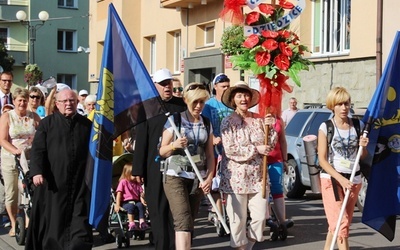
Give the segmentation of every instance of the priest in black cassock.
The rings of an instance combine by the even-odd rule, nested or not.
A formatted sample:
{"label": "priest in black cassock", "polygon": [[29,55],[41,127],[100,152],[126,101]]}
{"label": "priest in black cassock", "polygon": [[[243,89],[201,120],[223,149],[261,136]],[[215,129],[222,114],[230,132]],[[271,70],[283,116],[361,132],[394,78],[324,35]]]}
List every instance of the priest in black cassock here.
{"label": "priest in black cassock", "polygon": [[90,201],[90,191],[84,180],[91,125],[91,121],[77,113],[77,96],[74,91],[67,89],[56,94],[56,105],[59,111],[44,118],[40,123],[36,132],[31,152],[30,175],[36,187],[33,194],[32,207],[25,249],[32,250],[78,249],[80,250],[91,249],[93,244],[92,229],[88,222],[88,217]]}
{"label": "priest in black cassock", "polygon": [[[148,206],[154,240],[155,249],[162,250],[175,249],[175,235],[172,215],[171,214],[168,201],[163,190],[162,177],[160,170],[159,162],[155,160],[158,155],[158,146],[163,130],[164,125],[167,119],[166,115],[160,115],[140,124],[136,127],[136,140],[133,164],[132,175],[144,177],[145,191],[146,199]],[[168,111],[172,113],[177,112],[181,112],[185,110],[186,106],[182,98],[172,96],[172,75],[168,69],[161,69],[153,74],[153,81]]]}

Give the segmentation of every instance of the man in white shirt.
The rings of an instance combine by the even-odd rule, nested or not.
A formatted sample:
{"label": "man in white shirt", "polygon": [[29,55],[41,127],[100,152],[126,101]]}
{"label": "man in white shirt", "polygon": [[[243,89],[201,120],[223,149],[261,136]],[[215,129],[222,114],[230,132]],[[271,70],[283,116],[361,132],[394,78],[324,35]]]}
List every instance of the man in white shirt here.
{"label": "man in white shirt", "polygon": [[79,95],[78,98],[79,102],[77,108],[77,112],[82,115],[85,115],[85,105],[84,107],[85,100],[88,95],[88,91],[84,89],[83,89],[79,91]]}
{"label": "man in white shirt", "polygon": [[1,104],[0,110],[2,110],[3,106],[6,104],[13,104],[12,95],[11,93],[10,93],[13,82],[13,76],[12,72],[5,72],[7,71],[0,73],[0,106]]}
{"label": "man in white shirt", "polygon": [[295,114],[299,109],[297,107],[297,101],[295,97],[291,97],[289,100],[289,108],[283,111],[282,114],[282,119],[286,127]]}

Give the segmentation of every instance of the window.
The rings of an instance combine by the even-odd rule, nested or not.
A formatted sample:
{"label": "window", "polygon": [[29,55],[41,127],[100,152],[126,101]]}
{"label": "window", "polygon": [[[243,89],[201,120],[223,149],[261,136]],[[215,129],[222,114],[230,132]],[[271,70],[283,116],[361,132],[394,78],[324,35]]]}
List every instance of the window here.
{"label": "window", "polygon": [[77,78],[75,74],[57,74],[57,82],[60,83],[64,83],[73,89],[77,89],[77,83],[76,78]]}
{"label": "window", "polygon": [[206,25],[204,31],[205,39],[204,37],[205,45],[213,45],[214,43],[214,32],[215,28],[214,25]]}
{"label": "window", "polygon": [[180,31],[174,33],[174,67],[174,72],[180,72],[181,54],[181,35]]}
{"label": "window", "polygon": [[7,49],[8,47],[8,28],[0,28],[0,40],[6,47]]}
{"label": "window", "polygon": [[77,6],[76,2],[78,1],[76,0],[58,0],[58,7],[74,8],[78,7]]}
{"label": "window", "polygon": [[321,55],[338,54],[349,53],[350,47],[350,38],[351,16],[351,0],[315,0],[312,5],[313,9],[313,42],[312,49],[313,55]]}
{"label": "window", "polygon": [[151,74],[155,73],[156,69],[156,37],[154,36],[152,37],[150,37],[150,49],[149,53],[150,57],[150,72]]}
{"label": "window", "polygon": [[64,30],[59,30],[58,32],[57,43],[58,41],[57,48],[60,51],[75,51],[76,47],[76,31]]}

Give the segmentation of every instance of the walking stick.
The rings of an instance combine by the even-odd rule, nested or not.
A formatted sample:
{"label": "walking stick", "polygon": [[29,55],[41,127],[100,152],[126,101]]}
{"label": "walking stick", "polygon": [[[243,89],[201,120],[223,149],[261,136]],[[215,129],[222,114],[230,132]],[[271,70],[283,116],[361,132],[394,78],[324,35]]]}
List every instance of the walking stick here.
{"label": "walking stick", "polygon": [[[262,178],[262,198],[266,198],[266,182],[268,170],[267,167],[268,162],[267,155],[264,155],[263,157],[263,161]],[[270,128],[269,124],[266,123],[265,126],[265,145],[268,145],[269,135],[269,128]]]}

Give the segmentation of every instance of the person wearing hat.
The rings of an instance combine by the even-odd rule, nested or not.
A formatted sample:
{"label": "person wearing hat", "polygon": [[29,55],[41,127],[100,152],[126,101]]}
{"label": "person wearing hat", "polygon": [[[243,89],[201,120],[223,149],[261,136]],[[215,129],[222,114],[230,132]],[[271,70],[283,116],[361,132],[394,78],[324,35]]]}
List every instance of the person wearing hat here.
{"label": "person wearing hat", "polygon": [[[212,125],[213,130],[212,137],[213,144],[215,148],[214,153],[215,165],[217,166],[218,161],[218,157],[221,155],[223,150],[221,138],[220,127],[222,119],[226,117],[232,113],[232,109],[228,108],[221,102],[221,98],[223,93],[230,85],[230,79],[224,73],[220,73],[215,76],[212,82],[213,86],[213,92],[214,96],[209,99],[206,103],[204,108],[202,114],[210,120]],[[214,199],[219,210],[222,211],[222,203],[220,197],[220,193],[217,191],[212,191],[212,195]]]}
{"label": "person wearing hat", "polygon": [[83,89],[79,91],[78,101],[79,101],[77,108],[78,113],[82,115],[84,115],[86,114],[85,109],[85,100],[88,95],[89,95],[88,91],[84,89]]}
{"label": "person wearing hat", "polygon": [[[260,242],[264,240],[263,232],[265,227],[265,223],[269,213],[268,206],[268,198],[262,198],[262,170],[263,156],[268,154],[271,149],[270,145],[264,145],[265,138],[264,127],[264,121],[258,115],[248,110],[259,102],[260,94],[257,90],[250,88],[247,83],[240,81],[225,90],[222,96],[222,103],[235,111],[232,114],[223,119],[221,125],[221,130],[222,144],[224,148],[224,156],[221,163],[221,177],[220,188],[223,193],[227,194],[227,200],[226,207],[230,225],[230,244],[232,248],[244,250],[247,249],[252,249],[256,241]],[[249,211],[252,219],[247,227],[247,211]],[[268,183],[266,189],[269,190]]]}
{"label": "person wearing hat", "polygon": [[[173,220],[170,210],[169,204],[164,192],[158,152],[159,143],[167,117],[163,114],[152,118],[136,126],[136,145],[140,145],[135,148],[133,163],[132,175],[143,177],[146,193],[146,198],[152,225],[156,225],[152,230],[154,239],[155,249],[165,250],[166,249],[175,249],[175,236]],[[153,81],[167,111],[172,113],[186,111],[186,106],[182,98],[172,96],[172,75],[168,69],[164,68],[157,71],[153,74]]]}

